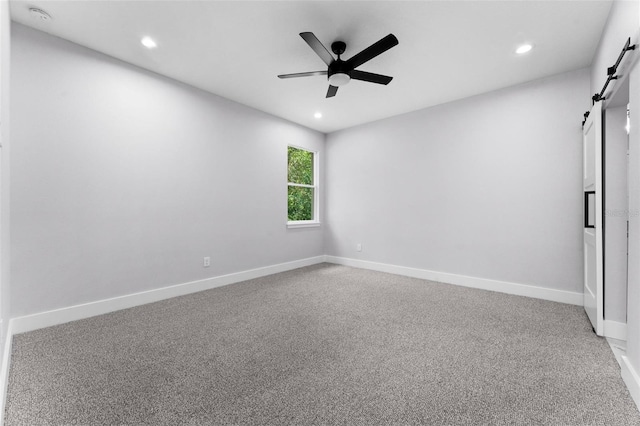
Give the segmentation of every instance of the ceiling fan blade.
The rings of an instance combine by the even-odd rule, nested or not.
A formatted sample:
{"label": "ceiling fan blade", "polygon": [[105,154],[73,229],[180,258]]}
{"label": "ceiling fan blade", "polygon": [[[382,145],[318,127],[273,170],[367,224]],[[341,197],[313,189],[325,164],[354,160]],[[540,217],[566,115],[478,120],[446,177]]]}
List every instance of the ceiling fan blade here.
{"label": "ceiling fan blade", "polygon": [[338,88],[339,87],[330,85],[327,92],[326,98],[334,97],[336,95]]}
{"label": "ceiling fan blade", "polygon": [[354,79],[369,82],[387,85],[393,78],[393,77],[356,70],[351,71],[351,78]]}
{"label": "ceiling fan blade", "polygon": [[397,39],[393,34],[390,34],[363,50],[346,61],[347,63],[352,69],[357,67],[395,46],[399,43]]}
{"label": "ceiling fan blade", "polygon": [[334,60],[333,56],[329,52],[326,48],[317,38],[312,32],[303,32],[299,34],[305,41],[315,52],[325,63],[328,67]]}
{"label": "ceiling fan blade", "polygon": [[278,75],[278,78],[284,79],[289,78],[305,77],[309,76],[326,75],[327,75],[328,71],[315,71],[313,72],[308,72],[298,73],[286,74]]}

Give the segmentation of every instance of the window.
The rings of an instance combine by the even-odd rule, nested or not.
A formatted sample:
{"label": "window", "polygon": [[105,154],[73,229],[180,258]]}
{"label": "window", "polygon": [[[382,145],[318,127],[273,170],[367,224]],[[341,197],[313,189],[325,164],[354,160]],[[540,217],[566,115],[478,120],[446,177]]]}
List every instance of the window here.
{"label": "window", "polygon": [[315,226],[319,225],[318,214],[317,160],[317,153],[303,149],[289,146],[288,151],[288,227],[305,226]]}

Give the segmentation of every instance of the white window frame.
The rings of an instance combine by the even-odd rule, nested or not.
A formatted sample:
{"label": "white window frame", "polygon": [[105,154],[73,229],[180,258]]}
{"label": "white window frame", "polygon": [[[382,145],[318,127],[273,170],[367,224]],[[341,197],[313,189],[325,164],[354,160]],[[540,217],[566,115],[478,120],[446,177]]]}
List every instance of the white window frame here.
{"label": "white window frame", "polygon": [[288,174],[287,177],[287,191],[290,186],[313,188],[314,197],[313,202],[313,220],[287,221],[287,228],[295,228],[316,227],[320,227],[319,184],[319,152],[308,148],[289,144],[287,147],[287,168],[288,166],[288,148],[290,147],[313,153],[313,181],[314,185],[298,184],[288,182]]}

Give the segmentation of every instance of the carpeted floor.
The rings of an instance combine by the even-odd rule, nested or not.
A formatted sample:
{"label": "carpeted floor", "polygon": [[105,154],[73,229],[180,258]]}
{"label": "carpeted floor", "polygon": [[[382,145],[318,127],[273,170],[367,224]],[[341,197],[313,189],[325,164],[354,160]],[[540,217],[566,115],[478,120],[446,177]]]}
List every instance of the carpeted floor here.
{"label": "carpeted floor", "polygon": [[520,424],[561,425],[640,425],[640,416],[621,379],[619,368],[605,340],[594,335],[582,308],[578,307],[334,265],[322,264],[19,335],[14,338],[6,413],[6,425],[192,425],[417,424],[440,425]]}

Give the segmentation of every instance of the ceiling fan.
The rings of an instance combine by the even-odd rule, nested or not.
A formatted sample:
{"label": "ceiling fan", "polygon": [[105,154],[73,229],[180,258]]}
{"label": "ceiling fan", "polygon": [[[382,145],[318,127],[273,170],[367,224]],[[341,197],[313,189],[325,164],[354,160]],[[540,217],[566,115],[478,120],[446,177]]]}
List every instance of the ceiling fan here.
{"label": "ceiling fan", "polygon": [[390,34],[345,61],[340,56],[346,51],[346,43],[340,41],[336,41],[331,44],[332,51],[338,56],[336,60],[312,32],[303,32],[299,34],[305,41],[325,63],[329,68],[325,71],[317,71],[278,75],[280,79],[324,75],[328,75],[329,87],[326,96],[328,98],[335,96],[339,87],[346,84],[352,79],[387,85],[391,81],[393,77],[356,70],[356,68],[398,44],[397,38],[392,34]]}

